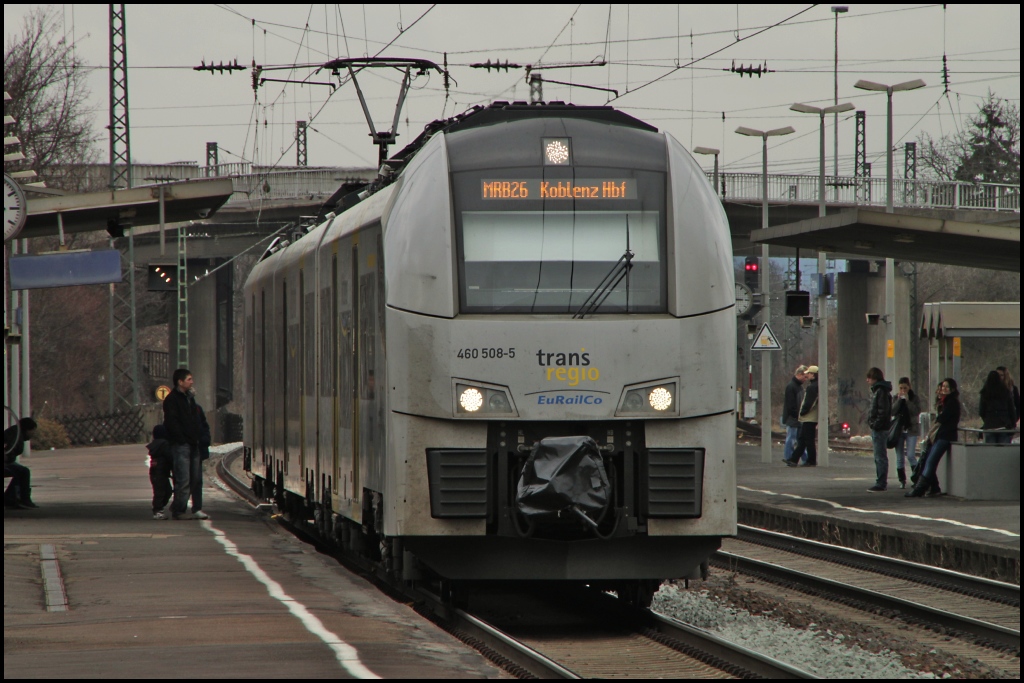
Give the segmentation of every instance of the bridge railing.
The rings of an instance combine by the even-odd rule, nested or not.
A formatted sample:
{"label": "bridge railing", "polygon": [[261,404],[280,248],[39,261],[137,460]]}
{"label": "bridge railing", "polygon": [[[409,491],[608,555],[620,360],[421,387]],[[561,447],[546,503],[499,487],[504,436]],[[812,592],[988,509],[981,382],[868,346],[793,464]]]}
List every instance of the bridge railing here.
{"label": "bridge railing", "polygon": [[234,175],[230,176],[234,185],[234,192],[226,206],[248,204],[268,200],[303,200],[312,201],[326,199],[335,193],[341,185],[347,182],[369,182],[376,174],[374,170],[325,168],[321,169],[269,171]]}
{"label": "bridge railing", "polygon": [[[993,211],[1020,211],[1020,185],[923,180],[894,179],[894,206],[907,207],[959,209],[981,209]],[[886,205],[886,178],[874,177],[826,176],[826,201],[831,204],[882,206]],[[768,198],[771,203],[818,203],[818,176],[768,174]],[[720,173],[718,193],[726,200],[760,201],[762,194],[762,175],[754,173]],[[713,174],[708,173],[709,181]]]}

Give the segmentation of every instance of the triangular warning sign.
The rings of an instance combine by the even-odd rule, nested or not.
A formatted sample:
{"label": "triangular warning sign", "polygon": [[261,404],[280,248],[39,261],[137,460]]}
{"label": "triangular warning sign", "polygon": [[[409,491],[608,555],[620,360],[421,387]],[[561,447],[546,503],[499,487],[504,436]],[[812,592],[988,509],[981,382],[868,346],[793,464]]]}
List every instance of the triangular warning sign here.
{"label": "triangular warning sign", "polygon": [[755,337],[751,349],[752,351],[767,350],[781,350],[781,346],[778,341],[775,335],[771,330],[767,322],[764,323]]}

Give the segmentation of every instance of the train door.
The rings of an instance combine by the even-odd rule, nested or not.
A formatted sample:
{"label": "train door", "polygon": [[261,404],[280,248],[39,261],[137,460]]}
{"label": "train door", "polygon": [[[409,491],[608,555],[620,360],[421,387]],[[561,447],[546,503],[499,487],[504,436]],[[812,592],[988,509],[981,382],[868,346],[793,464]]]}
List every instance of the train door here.
{"label": "train door", "polygon": [[280,466],[286,477],[289,469],[289,439],[288,430],[290,398],[289,394],[290,378],[288,358],[289,354],[288,315],[287,279],[283,279],[281,293],[282,298],[281,309],[282,315],[280,331],[281,347],[281,382],[279,386],[282,400],[281,421],[281,437]]}
{"label": "train door", "polygon": [[297,345],[296,358],[296,377],[298,409],[298,441],[297,445],[298,455],[298,465],[297,472],[302,472],[303,486],[295,490],[305,495],[309,479],[306,448],[306,430],[307,426],[306,413],[307,406],[306,399],[306,392],[308,386],[306,372],[307,347],[305,333],[307,320],[305,300],[306,296],[305,283],[305,271],[300,260],[298,284],[298,328],[296,338]]}
{"label": "train door", "polygon": [[359,388],[360,382],[361,337],[362,303],[359,296],[359,249],[357,240],[352,247],[351,277],[349,281],[351,294],[353,329],[351,336],[351,380],[349,384],[351,395],[351,428],[352,432],[351,447],[350,498],[353,502],[353,512],[361,497],[360,480],[360,419],[361,405]]}
{"label": "train door", "polygon": [[304,437],[304,467],[308,470],[307,477],[309,482],[310,494],[315,500],[319,501],[318,492],[323,491],[320,483],[319,448],[319,432],[317,416],[319,415],[319,393],[317,389],[317,313],[316,302],[317,294],[314,275],[313,284],[305,295],[304,310],[304,321],[302,326],[304,341],[304,388],[303,395],[306,402],[302,411],[305,426]]}
{"label": "train door", "polygon": [[258,410],[258,430],[254,430],[254,439],[258,440],[258,450],[259,462],[265,466],[267,443],[266,426],[267,412],[265,389],[266,367],[266,291],[261,287],[259,308],[256,313],[255,325],[257,346],[254,352],[254,361],[257,365],[256,378],[254,382],[253,411],[253,426],[257,425],[255,418]]}
{"label": "train door", "polygon": [[336,297],[334,305],[335,368],[336,366],[332,429],[336,436],[333,455],[332,471],[334,478],[335,510],[351,517],[353,506],[351,492],[351,484],[353,476],[353,455],[357,436],[353,416],[356,410],[353,399],[355,382],[353,367],[357,352],[354,318],[355,301],[352,292],[355,276],[351,268],[356,264],[357,250],[347,238],[339,243],[339,250],[333,263],[337,263],[337,270],[334,275],[333,288]]}
{"label": "train door", "polygon": [[330,458],[329,466],[324,469],[328,472],[326,486],[331,497],[333,510],[339,510],[338,492],[339,445],[339,388],[337,380],[340,344],[339,273],[336,243],[331,259],[329,294],[323,293],[321,306],[323,323],[328,342],[321,351],[321,360],[323,367],[323,380],[322,395],[329,400],[330,410],[327,423],[330,427],[324,431],[330,440],[327,451]]}
{"label": "train door", "polygon": [[361,259],[364,272],[360,273],[358,298],[359,352],[358,374],[359,388],[359,457],[361,474],[359,483],[362,489],[370,489],[379,492],[383,491],[383,444],[384,426],[382,421],[386,382],[383,376],[381,338],[381,320],[383,299],[379,291],[382,260],[378,242],[373,236],[380,228],[371,228],[364,236],[361,246]]}

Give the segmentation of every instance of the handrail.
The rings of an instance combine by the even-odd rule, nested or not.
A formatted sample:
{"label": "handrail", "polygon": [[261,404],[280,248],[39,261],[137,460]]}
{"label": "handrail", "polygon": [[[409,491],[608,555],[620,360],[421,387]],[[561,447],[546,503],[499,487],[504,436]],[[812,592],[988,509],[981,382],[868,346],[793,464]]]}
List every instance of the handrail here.
{"label": "handrail", "polygon": [[[1020,212],[1020,185],[978,182],[902,179],[894,179],[894,206],[925,208],[973,209]],[[886,202],[886,179],[881,177],[826,176],[826,203],[833,204],[884,206]],[[771,203],[818,203],[818,175],[768,174],[768,198]],[[725,200],[760,200],[762,196],[762,178],[760,173],[720,173],[717,193]],[[714,173],[704,172],[713,183]]]}

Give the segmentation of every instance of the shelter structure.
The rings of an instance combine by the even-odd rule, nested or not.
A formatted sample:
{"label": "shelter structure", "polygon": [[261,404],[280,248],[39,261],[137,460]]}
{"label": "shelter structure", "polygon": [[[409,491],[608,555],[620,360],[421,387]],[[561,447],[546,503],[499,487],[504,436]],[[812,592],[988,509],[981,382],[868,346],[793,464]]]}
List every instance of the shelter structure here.
{"label": "shelter structure", "polygon": [[937,302],[924,304],[920,328],[920,337],[929,340],[929,386],[934,388],[944,377],[951,377],[961,383],[961,339],[966,337],[981,338],[1020,338],[1020,302]]}

